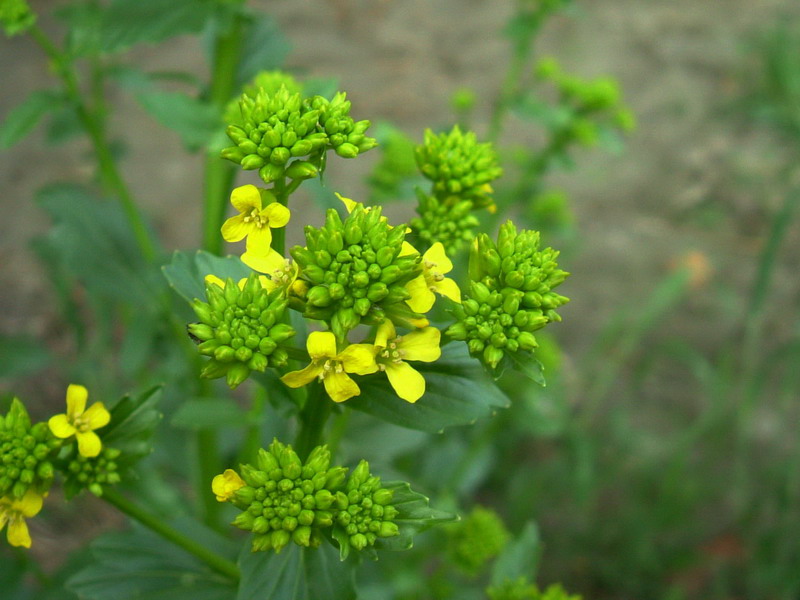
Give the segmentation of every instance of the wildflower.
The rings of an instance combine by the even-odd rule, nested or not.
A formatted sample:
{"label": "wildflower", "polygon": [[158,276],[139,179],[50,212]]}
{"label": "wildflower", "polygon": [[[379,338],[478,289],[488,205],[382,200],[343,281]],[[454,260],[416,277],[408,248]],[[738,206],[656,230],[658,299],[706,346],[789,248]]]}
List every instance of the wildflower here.
{"label": "wildflower", "polygon": [[223,473],[214,477],[212,481],[212,490],[215,495],[218,502],[226,502],[230,500],[238,490],[246,485],[245,481],[241,478],[237,472],[231,469],[226,469]]}
{"label": "wildflower", "polygon": [[440,341],[441,333],[436,327],[426,327],[398,337],[394,325],[390,320],[386,320],[379,326],[376,336],[375,345],[378,349],[376,360],[378,364],[378,368],[386,373],[390,383],[399,397],[411,403],[415,402],[424,394],[426,385],[424,377],[405,361],[413,361],[432,362],[441,357]]}
{"label": "wildflower", "polygon": [[0,531],[8,524],[7,537],[8,541],[12,546],[30,548],[32,542],[25,519],[33,517],[39,513],[43,504],[43,496],[30,489],[22,499],[10,499],[6,497],[0,498]]}
{"label": "wildflower", "polygon": [[312,332],[307,338],[307,349],[312,361],[305,369],[288,373],[281,378],[286,385],[293,388],[301,387],[318,378],[322,381],[329,396],[336,402],[341,402],[360,394],[360,388],[348,375],[348,373],[364,375],[376,372],[378,368],[375,360],[373,347],[368,344],[351,344],[339,353],[336,352],[336,338],[332,332]]}
{"label": "wildflower", "polygon": [[435,301],[435,292],[447,297],[456,302],[461,303],[461,293],[455,281],[443,276],[453,269],[453,264],[447,256],[443,246],[440,242],[435,242],[422,256],[423,273],[405,285],[411,296],[406,302],[413,311],[420,313],[425,313],[431,309]]}
{"label": "wildflower", "polygon": [[110,414],[102,402],[96,402],[86,410],[86,404],[88,397],[88,391],[84,386],[73,384],[68,386],[66,395],[67,413],[52,416],[48,423],[50,430],[56,437],[64,439],[69,438],[73,435],[77,438],[79,453],[86,457],[94,457],[98,455],[102,448],[101,440],[94,431],[107,425],[110,420]]}
{"label": "wildflower", "polygon": [[256,271],[268,274],[270,278],[264,277],[259,277],[264,288],[270,291],[281,287],[287,294],[291,292],[299,296],[304,296],[307,287],[304,282],[298,282],[299,269],[297,264],[289,258],[285,258],[279,253],[273,250],[264,257],[245,252],[241,257],[242,262]]}
{"label": "wildflower", "polygon": [[283,227],[288,223],[290,216],[290,210],[276,201],[271,191],[258,188],[252,185],[245,185],[234,189],[231,195],[231,202],[240,214],[226,220],[221,229],[223,237],[227,242],[237,242],[247,237],[246,247],[248,252],[256,256],[268,256],[272,239],[271,228],[278,228]]}

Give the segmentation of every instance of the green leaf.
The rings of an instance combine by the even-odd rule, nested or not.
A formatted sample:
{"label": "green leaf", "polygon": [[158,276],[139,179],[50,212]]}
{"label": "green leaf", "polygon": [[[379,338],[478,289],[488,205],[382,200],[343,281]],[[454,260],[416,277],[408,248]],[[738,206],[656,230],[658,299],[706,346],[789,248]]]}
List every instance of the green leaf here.
{"label": "green leaf", "polygon": [[404,427],[430,432],[440,432],[446,427],[471,424],[480,419],[494,414],[498,408],[507,408],[510,404],[509,399],[482,370],[475,360],[469,357],[464,344],[452,344],[442,348],[442,358],[434,363],[410,363],[426,378],[426,394],[412,405],[398,397],[383,374],[378,374],[359,380],[361,395],[347,401],[347,406]]}
{"label": "green leaf", "polygon": [[10,378],[29,374],[37,371],[47,366],[51,358],[46,348],[39,341],[27,336],[0,336],[0,378]]}
{"label": "green leaf", "polygon": [[235,89],[239,90],[252,80],[260,71],[276,69],[280,68],[291,49],[290,43],[271,16],[264,14],[257,14],[245,27],[243,38],[242,57],[237,69]]}
{"label": "green leaf", "polygon": [[78,113],[74,106],[70,105],[65,105],[53,113],[46,127],[47,142],[53,146],[62,144],[84,133],[84,130],[79,118]]}
{"label": "green leaf", "polygon": [[140,42],[154,43],[179,35],[201,31],[209,18],[215,13],[216,2],[212,0],[171,0],[167,3],[163,0],[114,0],[103,13],[98,34],[100,48],[106,52],[118,52]]}
{"label": "green leaf", "polygon": [[355,600],[356,596],[353,566],[348,562],[340,562],[334,547],[324,543],[318,548],[302,548],[292,543],[279,554],[272,552],[250,552],[249,544],[245,545],[239,560],[241,578],[237,600]]}
{"label": "green leaf", "polygon": [[9,148],[28,135],[47,112],[59,109],[63,106],[63,96],[59,93],[47,90],[39,90],[32,93],[20,104],[10,111],[0,126],[0,148]]}
{"label": "green leaf", "polygon": [[148,454],[152,451],[152,439],[155,429],[162,419],[162,415],[156,408],[160,395],[161,387],[155,387],[135,398],[128,396],[123,397],[111,410],[111,419],[109,425],[99,431],[103,444],[119,449],[122,453],[118,462],[127,467]]}
{"label": "green leaf", "polygon": [[218,257],[205,251],[198,251],[194,253],[175,251],[170,263],[162,267],[163,274],[176,292],[189,302],[205,298],[205,276],[212,273],[223,280],[231,278],[237,281],[248,276],[251,271],[237,256]]}
{"label": "green leaf", "polygon": [[497,372],[500,374],[506,365],[522,374],[542,387],[546,387],[546,381],[544,375],[544,368],[541,362],[530,353],[521,351],[513,353],[506,351]]}
{"label": "green leaf", "polygon": [[192,398],[185,402],[174,414],[171,421],[172,425],[179,428],[192,430],[211,429],[218,429],[224,427],[241,427],[248,424],[248,415],[237,403],[229,399],[205,398]]}
{"label": "green leaf", "polygon": [[507,580],[513,581],[523,577],[534,580],[541,551],[541,543],[537,526],[530,520],[525,526],[521,534],[513,541],[508,544],[494,563],[491,574],[491,585],[496,586],[502,585]]}
{"label": "green leaf", "polygon": [[[150,532],[137,527],[133,532],[105,534],[90,545],[95,561],[68,580],[67,587],[84,600],[216,600],[233,598],[236,592],[234,582],[210,570],[191,555]],[[230,553],[231,542],[193,522],[190,526],[185,521],[175,526],[218,552]]]}
{"label": "green leaf", "polygon": [[211,104],[202,101],[182,93],[153,90],[137,93],[136,97],[143,107],[149,113],[164,126],[177,132],[185,146],[191,150],[195,150],[206,145],[213,135],[224,128],[219,109]]}

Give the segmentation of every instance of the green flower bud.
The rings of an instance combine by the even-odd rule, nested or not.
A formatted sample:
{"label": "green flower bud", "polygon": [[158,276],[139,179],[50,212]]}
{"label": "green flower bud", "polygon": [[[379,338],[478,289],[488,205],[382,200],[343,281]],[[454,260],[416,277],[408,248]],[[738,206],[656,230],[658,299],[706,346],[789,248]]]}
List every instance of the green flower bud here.
{"label": "green flower bud", "polygon": [[0,23],[8,36],[12,36],[23,33],[32,27],[36,22],[37,18],[36,14],[32,12],[28,4],[25,0],[3,0],[0,4]]}

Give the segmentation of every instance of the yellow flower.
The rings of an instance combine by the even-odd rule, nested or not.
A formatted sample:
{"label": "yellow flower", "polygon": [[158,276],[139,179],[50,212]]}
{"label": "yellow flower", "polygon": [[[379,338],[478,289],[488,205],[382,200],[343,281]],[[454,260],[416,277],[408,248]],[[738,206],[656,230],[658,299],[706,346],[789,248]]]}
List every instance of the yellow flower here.
{"label": "yellow flower", "polygon": [[246,251],[257,256],[265,256],[269,254],[272,239],[271,228],[282,228],[289,222],[290,212],[286,207],[275,201],[275,197],[270,191],[258,188],[252,185],[246,185],[234,189],[231,195],[231,203],[241,213],[226,220],[221,229],[223,237],[227,242],[236,242],[246,238]]}
{"label": "yellow flower", "polygon": [[246,251],[240,258],[247,266],[260,273],[265,273],[269,275],[269,284],[261,284],[270,291],[280,287],[284,288],[286,292],[291,291],[302,297],[307,286],[304,281],[298,281],[299,268],[291,259],[285,258],[276,251],[272,250],[265,256],[259,256]]}
{"label": "yellow flower", "polygon": [[445,253],[444,247],[440,242],[436,242],[428,249],[422,257],[423,273],[406,284],[406,288],[412,297],[406,301],[412,310],[419,313],[425,313],[431,309],[435,301],[435,292],[445,296],[459,303],[461,302],[461,292],[454,280],[444,277],[444,274],[450,272],[453,268],[453,264]]}
{"label": "yellow flower", "polygon": [[7,539],[12,546],[30,548],[32,542],[25,519],[33,517],[41,510],[43,503],[43,496],[29,489],[21,500],[14,500],[4,497],[0,499],[0,532],[8,523]]}
{"label": "yellow flower", "polygon": [[307,349],[312,361],[305,369],[288,373],[281,378],[286,385],[293,388],[301,387],[318,378],[322,381],[329,396],[336,402],[342,402],[361,393],[359,387],[346,373],[364,375],[376,372],[378,368],[375,359],[373,346],[369,344],[351,344],[339,353],[336,352],[336,342],[334,334],[330,332],[312,332],[307,338]]}
{"label": "yellow flower", "polygon": [[66,414],[61,414],[51,417],[48,423],[50,429],[57,438],[68,438],[75,435],[78,442],[79,453],[85,457],[95,457],[100,453],[102,446],[101,440],[94,430],[102,428],[110,422],[110,414],[101,401],[94,404],[86,410],[86,404],[88,397],[88,391],[84,386],[72,384],[68,386],[66,396],[67,410]]}
{"label": "yellow flower", "polygon": [[227,502],[234,496],[235,492],[246,485],[243,479],[232,469],[226,469],[223,473],[214,477],[212,481],[212,490],[215,495],[218,502]]}
{"label": "yellow flower", "polygon": [[440,343],[441,333],[436,327],[426,327],[398,337],[393,323],[387,319],[379,326],[376,336],[375,345],[378,349],[377,358],[378,367],[381,371],[385,371],[390,383],[399,397],[414,404],[424,394],[426,385],[423,376],[405,361],[409,360],[413,361],[432,362],[440,358],[441,354]]}

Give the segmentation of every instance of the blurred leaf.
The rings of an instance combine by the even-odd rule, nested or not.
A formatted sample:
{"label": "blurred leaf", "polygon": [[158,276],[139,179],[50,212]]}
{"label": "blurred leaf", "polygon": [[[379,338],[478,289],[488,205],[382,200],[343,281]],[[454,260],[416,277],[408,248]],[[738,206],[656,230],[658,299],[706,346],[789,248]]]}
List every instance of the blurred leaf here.
{"label": "blurred leaf", "polygon": [[446,427],[469,424],[495,413],[497,408],[507,408],[510,403],[508,398],[483,371],[474,359],[469,356],[463,344],[451,344],[442,349],[442,358],[433,363],[411,363],[426,379],[426,394],[413,404],[400,399],[391,387],[383,374],[377,374],[360,380],[361,395],[347,401],[347,406],[401,426],[429,432],[440,432]]}
{"label": "blurred leaf", "polygon": [[325,542],[318,548],[302,548],[292,543],[279,554],[272,552],[251,552],[248,543],[243,549],[239,559],[242,576],[236,600],[355,600],[356,596],[353,567],[348,563],[340,563],[334,548]]}
{"label": "blurred leaf", "polygon": [[260,71],[280,68],[291,49],[291,45],[273,18],[266,14],[257,14],[244,28],[241,56],[242,57],[237,69],[235,89],[239,90],[252,80]]}
{"label": "blurred leaf", "polygon": [[143,107],[149,113],[164,126],[177,132],[185,146],[191,150],[195,150],[206,145],[215,133],[224,128],[219,110],[214,106],[210,104],[178,92],[153,91],[136,93],[136,97]]}
{"label": "blurred leaf", "polygon": [[8,378],[26,375],[37,371],[48,365],[51,359],[49,352],[42,344],[33,338],[26,336],[0,336],[0,378]]}
{"label": "blurred leaf", "polygon": [[491,585],[496,586],[502,585],[507,579],[512,581],[524,577],[534,581],[541,552],[541,544],[537,526],[530,520],[525,526],[518,538],[508,544],[494,563],[491,573]]}
{"label": "blurred leaf", "polygon": [[504,367],[502,363],[506,364],[511,368],[519,372],[542,387],[546,387],[546,381],[544,375],[544,369],[542,363],[531,354],[527,352],[510,352],[506,351],[499,369],[501,372]]}
{"label": "blurred leaf", "polygon": [[156,408],[160,395],[161,387],[156,387],[135,398],[128,396],[122,398],[111,410],[111,421],[100,433],[103,443],[122,451],[119,462],[125,466],[129,466],[152,451],[152,439],[155,429],[162,419],[162,415]]}
{"label": "blurred leaf", "polygon": [[84,133],[84,130],[74,106],[66,105],[53,112],[46,129],[47,142],[52,145],[59,145]]}
{"label": "blurred leaf", "polygon": [[413,546],[413,536],[436,525],[459,520],[457,515],[429,507],[429,498],[411,489],[407,482],[384,482],[383,487],[394,492],[391,503],[398,511],[399,515],[395,520],[400,530],[400,535],[388,538],[380,538],[375,544],[376,549],[395,550],[407,550]]}
{"label": "blurred leaf", "polygon": [[[133,532],[104,534],[90,545],[95,561],[67,581],[67,586],[83,600],[217,600],[233,598],[235,594],[235,584],[230,580],[212,571],[194,557],[153,533],[137,527]],[[220,552],[230,554],[231,542],[193,522],[184,521],[175,524],[176,528]]]}
{"label": "blurred leaf", "polygon": [[28,135],[47,112],[60,109],[63,105],[63,96],[58,92],[47,90],[39,90],[33,92],[21,103],[10,111],[0,126],[0,148],[9,148]]}
{"label": "blurred leaf", "polygon": [[192,430],[209,429],[218,429],[224,427],[241,427],[248,424],[248,414],[237,403],[229,399],[205,398],[192,398],[187,401],[176,411],[171,420],[172,425],[179,428]]}
{"label": "blurred leaf", "polygon": [[198,251],[194,253],[175,251],[170,263],[162,267],[163,274],[175,291],[190,303],[197,298],[201,299],[205,298],[205,276],[212,273],[224,280],[231,278],[237,281],[248,276],[251,271],[237,256],[218,257],[205,251]]}
{"label": "blurred leaf", "polygon": [[537,122],[542,124],[551,130],[555,130],[564,127],[570,122],[573,117],[573,111],[569,106],[558,104],[550,104],[530,94],[519,99],[511,108],[512,112],[519,117],[525,120]]}

